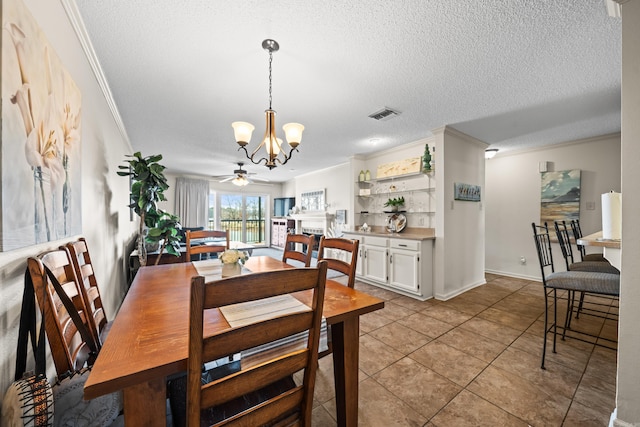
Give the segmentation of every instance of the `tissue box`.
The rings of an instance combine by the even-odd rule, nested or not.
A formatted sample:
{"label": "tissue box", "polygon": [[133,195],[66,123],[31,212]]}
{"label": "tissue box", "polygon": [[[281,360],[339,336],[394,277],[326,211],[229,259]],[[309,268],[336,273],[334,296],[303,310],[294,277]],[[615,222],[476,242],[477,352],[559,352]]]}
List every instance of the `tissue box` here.
{"label": "tissue box", "polygon": [[362,196],[370,196],[371,194],[371,189],[359,189],[359,195]]}

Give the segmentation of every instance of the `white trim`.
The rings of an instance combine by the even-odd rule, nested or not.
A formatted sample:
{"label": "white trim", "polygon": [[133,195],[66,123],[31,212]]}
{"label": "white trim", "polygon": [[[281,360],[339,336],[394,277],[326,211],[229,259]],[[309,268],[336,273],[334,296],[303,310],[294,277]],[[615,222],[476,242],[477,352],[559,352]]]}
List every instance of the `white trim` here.
{"label": "white trim", "polygon": [[62,5],[76,34],[93,72],[98,84],[101,89],[114,119],[115,123],[124,139],[131,148],[131,143],[114,99],[111,92],[105,76],[103,72],[98,58],[93,47],[75,0],[61,0]]}

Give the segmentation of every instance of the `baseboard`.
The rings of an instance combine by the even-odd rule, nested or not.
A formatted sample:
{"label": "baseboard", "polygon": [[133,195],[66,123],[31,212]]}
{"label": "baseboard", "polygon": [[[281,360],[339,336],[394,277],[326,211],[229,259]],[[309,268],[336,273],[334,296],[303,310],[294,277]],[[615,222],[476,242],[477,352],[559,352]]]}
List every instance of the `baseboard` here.
{"label": "baseboard", "polygon": [[498,275],[515,278],[529,280],[538,282],[542,282],[539,276],[533,276],[516,274],[511,272],[507,272],[495,270],[485,269],[485,273],[495,274]]}

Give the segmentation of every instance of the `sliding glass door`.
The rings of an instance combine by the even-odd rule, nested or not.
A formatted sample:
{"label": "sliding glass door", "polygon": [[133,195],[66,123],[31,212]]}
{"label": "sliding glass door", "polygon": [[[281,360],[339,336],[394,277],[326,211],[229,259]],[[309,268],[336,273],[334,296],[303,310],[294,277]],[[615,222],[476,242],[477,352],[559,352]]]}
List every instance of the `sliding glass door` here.
{"label": "sliding glass door", "polygon": [[211,209],[212,212],[219,212],[219,228],[225,230],[229,230],[230,234],[230,239],[260,246],[265,244],[265,225],[267,213],[267,195],[250,195],[227,193],[218,193],[216,199],[218,202],[219,209]]}

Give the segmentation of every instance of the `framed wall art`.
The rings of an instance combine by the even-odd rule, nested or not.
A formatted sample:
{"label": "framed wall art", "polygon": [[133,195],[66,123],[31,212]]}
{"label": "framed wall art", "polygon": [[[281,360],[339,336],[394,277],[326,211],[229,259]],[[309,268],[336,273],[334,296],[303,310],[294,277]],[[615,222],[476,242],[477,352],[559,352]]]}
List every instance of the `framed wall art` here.
{"label": "framed wall art", "polygon": [[82,233],[81,190],[81,93],[35,20],[21,0],[7,0],[2,2],[2,93],[1,166],[2,182],[0,250],[5,251],[73,236]]}
{"label": "framed wall art", "polygon": [[581,170],[577,169],[554,172],[545,172],[541,173],[541,202],[540,225],[546,222],[550,224],[557,220],[571,221],[573,219],[579,219],[580,212],[581,176]]}
{"label": "framed wall art", "polygon": [[454,183],[454,200],[468,201],[479,202],[481,199],[481,187],[477,185],[468,184],[462,183]]}

